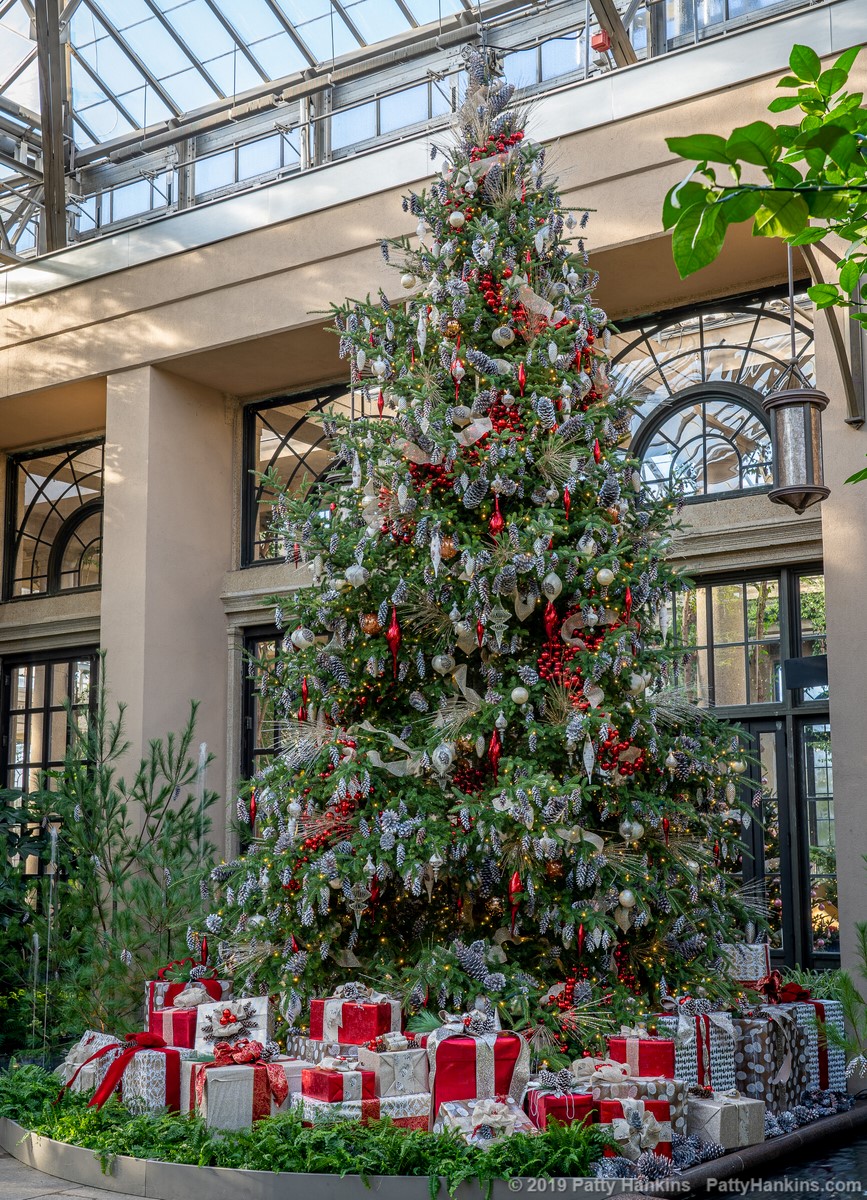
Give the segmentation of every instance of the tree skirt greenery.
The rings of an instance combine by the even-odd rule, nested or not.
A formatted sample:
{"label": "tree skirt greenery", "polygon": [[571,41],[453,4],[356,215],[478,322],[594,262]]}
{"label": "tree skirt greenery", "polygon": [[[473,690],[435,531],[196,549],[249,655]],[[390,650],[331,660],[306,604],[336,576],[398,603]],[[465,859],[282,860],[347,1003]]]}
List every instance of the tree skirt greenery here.
{"label": "tree skirt greenery", "polygon": [[69,1093],[57,1105],[58,1079],[37,1066],[26,1066],[0,1074],[0,1117],[10,1118],[35,1133],[57,1141],[94,1150],[106,1167],[114,1156],[124,1155],[180,1164],[264,1171],[370,1176],[430,1176],[434,1195],[440,1178],[445,1179],[451,1193],[464,1181],[476,1179],[481,1183],[514,1177],[588,1177],[609,1139],[599,1127],[553,1125],[536,1136],[514,1135],[484,1150],[467,1145],[456,1136],[404,1130],[383,1121],[364,1126],[346,1122],[329,1128],[305,1129],[294,1111],[258,1123],[250,1130],[222,1133],[208,1130],[201,1119],[184,1115],[130,1115],[115,1098],[101,1110],[87,1108],[87,1096]]}

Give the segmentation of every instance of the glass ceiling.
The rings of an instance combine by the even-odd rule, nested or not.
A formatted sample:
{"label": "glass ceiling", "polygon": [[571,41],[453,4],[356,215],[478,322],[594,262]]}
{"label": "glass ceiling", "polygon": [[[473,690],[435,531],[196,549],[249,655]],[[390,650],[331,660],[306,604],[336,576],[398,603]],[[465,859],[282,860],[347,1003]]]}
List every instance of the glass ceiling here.
{"label": "glass ceiling", "polygon": [[[68,0],[61,18],[69,33],[73,140],[80,149],[91,147],[293,74],[462,11],[476,12],[487,0],[157,0]],[[34,14],[31,0],[0,0],[0,103],[20,105],[34,114],[39,110]]]}

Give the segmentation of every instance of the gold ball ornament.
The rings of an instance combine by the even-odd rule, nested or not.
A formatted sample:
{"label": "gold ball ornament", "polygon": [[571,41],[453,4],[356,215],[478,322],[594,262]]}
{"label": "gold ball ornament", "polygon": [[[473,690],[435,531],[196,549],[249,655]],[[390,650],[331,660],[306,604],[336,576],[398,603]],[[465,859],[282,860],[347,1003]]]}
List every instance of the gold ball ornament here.
{"label": "gold ball ornament", "polygon": [[381,625],[376,612],[362,614],[359,620],[362,632],[368,636],[373,636],[381,631]]}
{"label": "gold ball ornament", "polygon": [[461,333],[461,325],[459,321],[455,319],[450,319],[447,323],[445,329],[445,336],[451,340],[455,340]]}
{"label": "gold ball ornament", "polygon": [[458,554],[458,550],[452,537],[448,535],[441,539],[440,546],[440,555],[443,560],[450,560]]}

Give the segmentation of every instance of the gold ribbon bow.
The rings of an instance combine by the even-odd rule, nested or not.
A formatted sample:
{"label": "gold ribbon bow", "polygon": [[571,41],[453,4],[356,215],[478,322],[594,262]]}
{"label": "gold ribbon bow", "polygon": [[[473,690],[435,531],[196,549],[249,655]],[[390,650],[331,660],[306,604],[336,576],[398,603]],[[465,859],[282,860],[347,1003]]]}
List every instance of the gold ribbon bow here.
{"label": "gold ribbon bow", "polygon": [[620,1101],[625,1115],[621,1118],[615,1118],[611,1124],[612,1135],[620,1145],[623,1155],[631,1161],[637,1161],[643,1151],[652,1150],[660,1143],[661,1125],[651,1112],[647,1111],[643,1100],[625,1099]]}

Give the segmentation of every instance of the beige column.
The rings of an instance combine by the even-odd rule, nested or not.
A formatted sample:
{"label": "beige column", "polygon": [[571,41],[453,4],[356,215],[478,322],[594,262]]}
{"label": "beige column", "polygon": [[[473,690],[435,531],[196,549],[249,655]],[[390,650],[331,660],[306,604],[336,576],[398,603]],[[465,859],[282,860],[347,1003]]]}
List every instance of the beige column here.
{"label": "beige column", "polygon": [[848,317],[840,310],[816,315],[817,385],[829,395],[831,402],[823,417],[825,479],[832,495],[821,505],[826,595],[834,803],[842,959],[844,967],[856,964],[855,922],[867,920],[867,866],[862,859],[867,851],[867,687],[864,664],[867,653],[867,605],[864,598],[867,579],[867,484],[845,485],[845,478],[867,464],[867,427],[858,430],[844,423],[847,412],[841,373],[828,328],[828,319],[838,321],[848,345]]}
{"label": "beige column", "polygon": [[[220,393],[160,370],[146,367],[109,377],[107,390],[104,543],[101,621],[101,643],[106,653],[107,682],[113,698],[127,705],[127,735],[136,761],[149,739],[183,727],[191,698],[200,701],[195,748],[203,741],[216,757],[206,776],[208,785],[220,792],[225,778],[226,718],[226,622],[220,599],[222,577],[231,564],[234,475],[232,468],[232,422]],[[226,832],[223,800],[213,809],[215,842],[221,850]]]}

